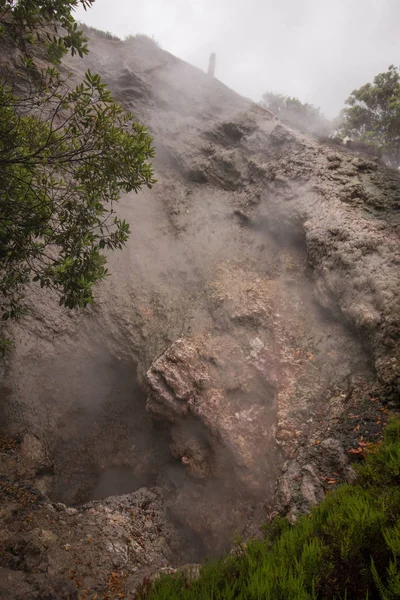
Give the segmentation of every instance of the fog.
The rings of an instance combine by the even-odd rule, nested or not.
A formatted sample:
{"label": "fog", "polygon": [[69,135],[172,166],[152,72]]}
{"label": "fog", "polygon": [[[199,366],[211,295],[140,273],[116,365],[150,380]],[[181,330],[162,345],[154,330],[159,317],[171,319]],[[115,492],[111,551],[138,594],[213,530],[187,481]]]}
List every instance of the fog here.
{"label": "fog", "polygon": [[94,6],[86,12],[82,9],[77,9],[76,18],[92,26],[112,32],[121,37],[131,34],[144,33],[154,37],[163,48],[206,71],[210,52],[217,52],[216,76],[239,93],[258,101],[266,90],[297,96],[302,102],[309,102],[321,108],[328,117],[336,116],[351,91],[370,80],[378,73],[397,61],[400,51],[398,28],[400,16],[400,3],[396,0],[337,0],[333,2],[316,0],[203,0],[136,0],[96,0]]}
{"label": "fog", "polygon": [[[235,531],[244,534],[264,521],[275,501],[275,482],[284,457],[274,433],[279,417],[282,431],[301,427],[305,436],[320,397],[325,405],[331,389],[347,392],[349,375],[367,372],[367,359],[339,321],[326,316],[315,302],[308,271],[304,231],[290,201],[299,194],[310,218],[312,197],[277,175],[280,158],[297,165],[300,145],[262,109],[256,109],[215,82],[176,60],[160,66],[154,45],[126,44],[114,44],[101,40],[89,56],[118,99],[148,125],[155,141],[157,186],[135,197],[127,195],[120,200],[120,215],[132,224],[132,239],[122,253],[109,259],[111,277],[99,291],[99,302],[85,327],[50,344],[21,363],[24,391],[38,435],[46,436],[50,465],[41,473],[43,488],[54,500],[74,505],[155,485],[162,489],[168,519],[178,527],[189,563],[227,548]],[[336,114],[349,91],[395,60],[382,29],[396,11],[393,3],[370,3],[354,0],[350,8],[340,1],[338,13],[326,5],[323,10],[314,0],[282,3],[278,9],[261,2],[186,2],[179,0],[166,6],[161,1],[97,0],[93,9],[75,16],[88,24],[123,37],[140,32],[152,36],[167,50],[206,71],[210,54],[216,52],[216,77],[241,93],[258,101],[266,89],[291,94],[321,107],[329,115]],[[180,339],[197,349],[181,362],[166,350]],[[172,397],[178,406],[188,404],[188,413],[169,413],[167,398]],[[376,28],[383,40],[380,55],[371,43]],[[318,206],[318,222],[332,221],[332,213]],[[362,32],[356,17],[362,6],[367,18]],[[288,138],[293,146],[289,158],[285,154]],[[167,353],[165,364],[153,363]],[[265,177],[269,168],[274,178]]]}

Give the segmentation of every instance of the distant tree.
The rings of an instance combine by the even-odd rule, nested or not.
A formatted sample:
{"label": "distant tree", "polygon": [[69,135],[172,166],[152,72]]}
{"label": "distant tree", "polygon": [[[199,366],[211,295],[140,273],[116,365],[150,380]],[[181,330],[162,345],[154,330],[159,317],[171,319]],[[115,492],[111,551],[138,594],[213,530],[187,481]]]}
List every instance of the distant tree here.
{"label": "distant tree", "polygon": [[83,56],[87,51],[86,41],[72,15],[72,10],[81,4],[86,10],[95,0],[0,0],[0,316],[4,320],[18,317],[25,313],[24,294],[27,283],[38,282],[42,287],[54,289],[59,295],[61,304],[71,308],[85,306],[93,301],[93,285],[107,275],[105,249],[121,248],[128,238],[130,226],[115,214],[115,205],[122,192],[137,191],[143,186],[151,187],[154,182],[152,168],[148,160],[154,156],[152,141],[143,125],[139,124],[115,102],[99,76],[88,71],[81,83],[73,87],[69,76],[62,76],[57,66],[67,51]]}
{"label": "distant tree", "polygon": [[342,134],[379,147],[390,164],[395,167],[400,166],[400,69],[392,65],[387,72],[378,74],[374,79],[372,84],[368,83],[357,90],[354,90],[346,102],[347,107],[341,112],[339,129]]}
{"label": "distant tree", "polygon": [[272,92],[266,92],[262,97],[261,104],[273,112],[284,122],[290,126],[301,131],[314,134],[327,135],[331,130],[331,124],[321,113],[319,108],[307,103],[302,103],[299,99]]}
{"label": "distant tree", "polygon": [[94,27],[81,22],[79,22],[78,26],[81,31],[85,34],[89,33],[94,35],[94,36],[114,41],[123,41],[119,37],[112,33],[108,31],[101,30]]}
{"label": "distant tree", "polygon": [[131,43],[136,41],[141,42],[148,45],[149,46],[156,47],[161,49],[161,46],[154,36],[150,36],[146,34],[138,33],[134,35],[130,34],[126,36],[124,41],[128,43]]}

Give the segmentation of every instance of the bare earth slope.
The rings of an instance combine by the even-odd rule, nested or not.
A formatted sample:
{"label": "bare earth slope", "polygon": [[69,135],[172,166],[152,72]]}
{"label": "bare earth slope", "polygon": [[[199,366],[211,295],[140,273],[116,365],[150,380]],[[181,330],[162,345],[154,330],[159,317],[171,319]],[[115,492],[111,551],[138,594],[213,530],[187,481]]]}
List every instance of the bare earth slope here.
{"label": "bare earth slope", "polygon": [[234,534],[256,534],[261,523],[277,509],[294,518],[320,500],[335,484],[353,478],[349,457],[358,456],[367,442],[378,438],[387,410],[380,400],[394,404],[400,392],[400,248],[399,244],[400,182],[397,173],[370,159],[317,141],[284,127],[271,113],[242,98],[214,79],[145,41],[125,43],[92,37],[89,57],[67,63],[76,78],[88,67],[105,78],[117,99],[149,127],[155,141],[157,185],[150,191],[123,196],[119,211],[131,224],[132,236],[126,249],[109,257],[111,277],[98,288],[98,302],[94,309],[75,314],[59,308],[56,302],[32,288],[32,316],[13,328],[17,346],[3,376],[1,480],[2,526],[0,537],[0,598],[38,598],[44,585],[53,585],[49,598],[88,598],[117,598],[121,592],[132,598],[140,579],[165,565],[192,562],[228,547]]}

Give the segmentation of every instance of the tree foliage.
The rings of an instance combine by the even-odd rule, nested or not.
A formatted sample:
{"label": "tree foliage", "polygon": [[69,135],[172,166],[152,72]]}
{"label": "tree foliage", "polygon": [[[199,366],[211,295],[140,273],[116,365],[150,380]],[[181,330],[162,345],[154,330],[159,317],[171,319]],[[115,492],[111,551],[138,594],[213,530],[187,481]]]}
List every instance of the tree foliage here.
{"label": "tree foliage", "polygon": [[262,97],[261,104],[276,114],[277,117],[290,126],[301,131],[314,134],[328,135],[331,129],[330,123],[321,113],[319,108],[307,103],[302,103],[299,99],[272,92],[266,92]]}
{"label": "tree foliage", "polygon": [[400,166],[400,69],[392,65],[387,72],[381,73],[374,78],[373,83],[368,83],[353,92],[346,101],[347,106],[342,112],[340,118],[340,130],[342,134],[380,147],[390,164],[395,167]]}
{"label": "tree foliage", "polygon": [[2,0],[0,4],[0,44],[4,50],[0,76],[0,311],[3,319],[19,317],[24,311],[24,292],[26,285],[33,281],[58,292],[61,304],[69,307],[84,306],[93,301],[93,285],[107,275],[105,250],[121,248],[128,238],[130,226],[115,214],[115,205],[122,192],[137,191],[143,186],[151,187],[154,182],[152,167],[148,161],[153,157],[152,141],[144,127],[118,105],[99,76],[88,71],[83,81],[74,86],[70,76],[62,76],[57,66],[64,54],[69,51],[83,56],[87,51],[86,40],[73,18],[72,10],[80,4],[87,8],[94,0],[17,0]]}
{"label": "tree foliage", "polygon": [[82,31],[80,31],[72,13],[80,4],[86,11],[96,0],[0,0],[0,30],[2,46],[12,46],[27,54],[32,56],[32,47],[40,47],[45,53],[48,59],[55,63],[59,63],[66,51],[70,50],[72,54],[78,53],[81,57],[87,53],[87,44]]}
{"label": "tree foliage", "polygon": [[154,36],[150,36],[146,34],[138,33],[134,35],[130,34],[125,37],[125,42],[127,43],[131,43],[137,41],[147,45],[150,47],[162,48],[161,47],[160,43],[156,40]]}

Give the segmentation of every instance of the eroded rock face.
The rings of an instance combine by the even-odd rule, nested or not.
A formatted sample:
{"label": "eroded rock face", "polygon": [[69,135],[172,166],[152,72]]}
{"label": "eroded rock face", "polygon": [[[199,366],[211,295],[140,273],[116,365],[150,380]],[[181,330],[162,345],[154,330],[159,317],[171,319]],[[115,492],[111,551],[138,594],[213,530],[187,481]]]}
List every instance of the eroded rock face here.
{"label": "eroded rock face", "polygon": [[[400,306],[399,175],[371,158],[321,143],[284,127],[272,114],[167,53],[136,41],[129,45],[93,37],[89,57],[66,65],[79,78],[87,67],[103,76],[118,99],[151,129],[156,148],[156,187],[121,198],[120,215],[130,222],[132,234],[128,247],[109,258],[111,276],[99,289],[96,307],[76,314],[58,307],[56,299],[31,288],[32,315],[12,328],[17,347],[2,376],[2,428],[16,437],[20,447],[0,454],[1,469],[7,476],[2,494],[2,577],[24,593],[38,593],[44,575],[64,578],[94,595],[106,589],[111,599],[133,588],[165,563],[186,563],[227,547],[235,533],[250,535],[276,509],[294,518],[307,511],[332,487],[353,477],[349,457],[358,457],[359,443],[379,437],[386,415],[379,400],[398,398]],[[71,505],[86,503],[83,507],[60,507],[45,499],[47,495]],[[88,504],[118,490],[132,494]],[[103,484],[117,473],[118,487]]]}
{"label": "eroded rock face", "polygon": [[1,600],[7,600],[11,597],[15,600],[36,600],[39,598],[45,598],[49,600],[78,600],[78,587],[69,579],[64,577],[52,576],[45,574],[38,575],[26,574],[16,570],[0,568],[0,596]]}
{"label": "eroded rock face", "polygon": [[[0,573],[0,597],[21,599],[50,598],[56,600],[72,600],[97,593],[101,596],[114,598],[127,593],[133,594],[144,578],[176,559],[181,547],[174,527],[166,521],[161,489],[157,488],[150,489],[142,488],[134,493],[120,496],[74,508],[51,502],[32,487],[12,479],[14,462],[21,458],[20,447],[11,449],[3,455],[3,473],[8,468],[8,478],[3,477],[0,483],[0,511],[2,527],[0,537],[1,568]],[[185,556],[181,556],[181,562],[185,562]]]}
{"label": "eroded rock face", "polygon": [[[244,507],[244,496],[252,502],[252,523],[265,519],[274,506],[289,513],[293,518],[309,509],[323,497],[328,480],[343,481],[350,476],[348,458],[340,442],[329,437],[338,434],[340,421],[354,404],[374,387],[374,378],[369,369],[368,361],[357,341],[337,322],[321,314],[312,299],[312,292],[301,285],[303,274],[296,272],[296,253],[282,260],[290,275],[267,279],[228,263],[218,268],[209,288],[209,296],[215,327],[202,336],[180,338],[153,363],[147,374],[149,389],[147,408],[154,417],[170,424],[171,451],[191,477],[214,482],[216,498],[225,485],[232,486],[231,496]],[[186,506],[210,514],[212,510],[203,496],[189,502],[184,494],[171,505],[182,515],[188,512]],[[314,467],[315,456],[310,456],[308,441],[312,444],[317,437],[319,449],[337,450],[331,461],[319,459]],[[231,508],[223,503],[221,495],[219,513],[229,512],[223,519],[224,529],[229,521],[232,532],[244,526],[240,515],[236,523]],[[275,488],[281,467],[284,471],[276,492]],[[214,535],[218,530],[218,523],[214,523]],[[201,532],[201,522],[195,527]],[[194,522],[189,513],[188,522]]]}
{"label": "eroded rock face", "polygon": [[[262,377],[252,356],[253,348],[262,343],[257,337],[247,349],[227,336],[204,338],[200,340],[180,339],[163,354],[152,366],[147,375],[151,391],[147,405],[148,410],[157,417],[172,420],[172,452],[192,475],[199,477],[222,476],[228,468],[239,469],[237,476],[258,489],[262,486],[266,495],[265,482],[267,472],[273,476],[275,462],[270,441],[272,437],[276,400],[273,369]],[[201,427],[192,426],[193,418]]]}

